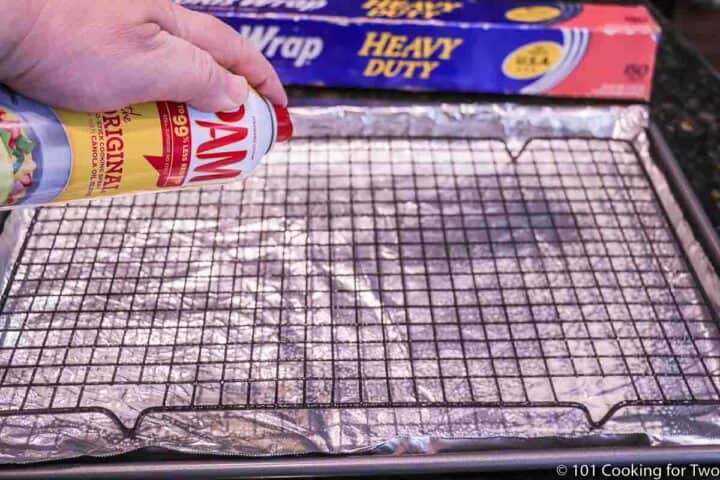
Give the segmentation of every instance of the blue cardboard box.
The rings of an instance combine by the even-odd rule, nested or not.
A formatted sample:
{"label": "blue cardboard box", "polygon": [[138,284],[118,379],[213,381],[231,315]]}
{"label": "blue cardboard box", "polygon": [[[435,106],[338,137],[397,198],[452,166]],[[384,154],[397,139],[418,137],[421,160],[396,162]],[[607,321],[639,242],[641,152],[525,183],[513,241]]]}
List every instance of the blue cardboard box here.
{"label": "blue cardboard box", "polygon": [[215,15],[249,38],[273,64],[286,84],[414,90],[648,99],[660,29],[643,6],[565,4],[561,2],[520,2],[502,0],[179,0],[186,6]]}

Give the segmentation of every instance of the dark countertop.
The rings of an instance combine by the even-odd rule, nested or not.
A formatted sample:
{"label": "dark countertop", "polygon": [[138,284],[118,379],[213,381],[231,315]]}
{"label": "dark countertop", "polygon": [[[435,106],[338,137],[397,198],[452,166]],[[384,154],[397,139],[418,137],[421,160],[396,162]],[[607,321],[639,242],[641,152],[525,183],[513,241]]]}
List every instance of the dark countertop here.
{"label": "dark countertop", "polygon": [[679,34],[665,25],[659,53],[651,109],[651,118],[659,127],[707,214],[716,231],[720,236],[720,76]]}

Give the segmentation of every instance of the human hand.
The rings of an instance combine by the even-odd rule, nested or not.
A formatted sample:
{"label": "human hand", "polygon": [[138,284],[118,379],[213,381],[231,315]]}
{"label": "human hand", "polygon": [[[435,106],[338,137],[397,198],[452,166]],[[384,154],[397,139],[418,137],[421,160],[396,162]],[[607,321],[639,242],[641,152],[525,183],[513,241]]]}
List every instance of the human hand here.
{"label": "human hand", "polygon": [[259,51],[230,27],[209,15],[193,12],[167,0],[0,0],[0,81],[21,93],[53,106],[80,111],[107,111],[135,103],[163,100],[185,102],[200,110],[211,112],[233,109],[246,100],[249,84],[274,103],[286,106],[287,98],[276,72]]}

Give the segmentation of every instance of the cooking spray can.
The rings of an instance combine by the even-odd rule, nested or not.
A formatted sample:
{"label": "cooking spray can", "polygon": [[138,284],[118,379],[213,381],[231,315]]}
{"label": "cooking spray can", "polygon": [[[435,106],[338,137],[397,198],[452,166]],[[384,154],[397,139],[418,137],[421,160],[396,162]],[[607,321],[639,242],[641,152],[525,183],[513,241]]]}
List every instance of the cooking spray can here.
{"label": "cooking spray can", "polygon": [[114,111],[99,113],[80,113],[50,108],[2,87],[0,91],[0,209],[50,204],[140,192],[161,191],[229,182],[248,176],[275,143],[288,140],[292,134],[292,124],[286,109],[272,104],[252,89],[246,103],[231,111],[212,113],[200,112],[182,103],[157,102],[134,105]]}

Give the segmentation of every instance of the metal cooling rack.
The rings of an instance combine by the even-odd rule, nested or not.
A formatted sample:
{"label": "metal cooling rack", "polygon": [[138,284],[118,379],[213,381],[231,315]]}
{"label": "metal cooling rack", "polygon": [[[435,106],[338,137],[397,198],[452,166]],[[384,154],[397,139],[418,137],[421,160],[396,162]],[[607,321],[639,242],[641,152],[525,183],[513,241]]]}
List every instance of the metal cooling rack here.
{"label": "metal cooling rack", "polygon": [[0,305],[0,416],[96,412],[108,414],[128,436],[148,413],[168,411],[376,407],[553,407],[582,409],[590,425],[599,428],[621,408],[630,405],[692,405],[719,402],[720,336],[715,318],[677,242],[632,144],[619,140],[533,139],[515,159],[500,140],[414,139],[335,139],[292,142],[274,152],[259,172],[245,183],[221,188],[132,197],[38,210]]}

